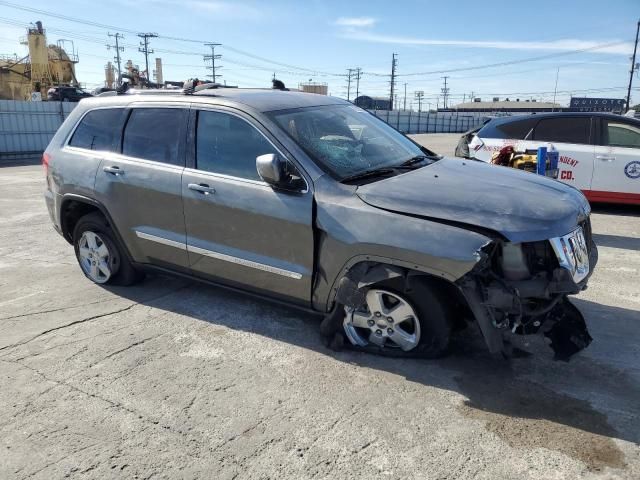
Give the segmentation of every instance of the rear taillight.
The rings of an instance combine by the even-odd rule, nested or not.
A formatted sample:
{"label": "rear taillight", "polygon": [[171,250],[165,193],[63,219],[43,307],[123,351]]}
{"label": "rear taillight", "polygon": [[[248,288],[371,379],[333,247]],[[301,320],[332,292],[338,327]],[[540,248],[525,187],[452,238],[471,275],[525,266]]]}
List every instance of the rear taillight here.
{"label": "rear taillight", "polygon": [[47,153],[43,153],[42,160],[42,164],[44,172],[47,185],[49,184],[49,167],[51,159],[51,156]]}

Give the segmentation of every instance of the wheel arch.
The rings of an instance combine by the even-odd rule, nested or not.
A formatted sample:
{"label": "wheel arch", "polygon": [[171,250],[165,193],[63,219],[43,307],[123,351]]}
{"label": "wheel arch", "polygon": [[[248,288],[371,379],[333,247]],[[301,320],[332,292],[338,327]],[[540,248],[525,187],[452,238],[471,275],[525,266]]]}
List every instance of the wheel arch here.
{"label": "wheel arch", "polygon": [[466,313],[470,314],[471,310],[463,293],[450,275],[445,272],[436,271],[412,263],[389,258],[366,255],[360,255],[349,260],[334,281],[327,300],[326,311],[330,312],[334,310],[336,303],[342,303],[346,301],[357,302],[359,297],[354,293],[363,287],[394,278],[403,278],[407,287],[411,281],[419,280],[428,283],[444,300],[450,310],[461,309]]}
{"label": "wheel arch", "polygon": [[60,209],[60,222],[62,234],[65,239],[68,243],[73,244],[73,232],[78,220],[89,213],[98,212],[104,217],[129,261],[133,262],[131,255],[108,211],[102,203],[92,198],[74,194],[65,194],[62,199]]}

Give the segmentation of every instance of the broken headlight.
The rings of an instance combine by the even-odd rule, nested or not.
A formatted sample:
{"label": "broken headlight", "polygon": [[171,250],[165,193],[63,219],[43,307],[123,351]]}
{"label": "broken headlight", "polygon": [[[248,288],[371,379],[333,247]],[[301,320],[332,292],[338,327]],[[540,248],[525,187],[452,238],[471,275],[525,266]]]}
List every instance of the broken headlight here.
{"label": "broken headlight", "polygon": [[588,276],[590,270],[589,257],[589,252],[583,229],[580,225],[575,230],[568,234],[560,237],[553,238],[549,240],[558,259],[559,265],[569,271],[574,282],[578,283]]}

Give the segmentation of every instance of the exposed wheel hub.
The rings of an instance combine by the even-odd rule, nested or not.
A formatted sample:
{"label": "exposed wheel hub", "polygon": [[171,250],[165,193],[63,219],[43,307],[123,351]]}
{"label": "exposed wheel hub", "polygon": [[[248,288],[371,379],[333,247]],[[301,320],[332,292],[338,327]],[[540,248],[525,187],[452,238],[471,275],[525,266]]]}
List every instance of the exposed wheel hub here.
{"label": "exposed wheel hub", "polygon": [[346,313],[344,323],[345,332],[352,344],[364,347],[371,344],[387,348],[399,348],[405,351],[413,350],[420,342],[420,324],[416,313],[411,305],[399,295],[385,290],[377,289],[372,289],[367,292],[365,305],[357,309],[346,308]]}

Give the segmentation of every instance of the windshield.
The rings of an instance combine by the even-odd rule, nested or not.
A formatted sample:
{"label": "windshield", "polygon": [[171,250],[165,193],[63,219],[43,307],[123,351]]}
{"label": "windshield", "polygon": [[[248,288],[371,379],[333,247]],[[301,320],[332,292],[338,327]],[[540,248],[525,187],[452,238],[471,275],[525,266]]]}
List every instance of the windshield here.
{"label": "windshield", "polygon": [[416,157],[425,157],[425,152],[420,147],[382,121],[369,114],[359,107],[348,105],[333,105],[272,112],[270,115],[282,129],[322,167],[339,179],[342,179],[375,169],[396,167]]}

